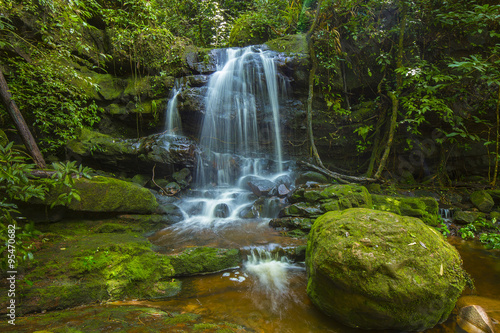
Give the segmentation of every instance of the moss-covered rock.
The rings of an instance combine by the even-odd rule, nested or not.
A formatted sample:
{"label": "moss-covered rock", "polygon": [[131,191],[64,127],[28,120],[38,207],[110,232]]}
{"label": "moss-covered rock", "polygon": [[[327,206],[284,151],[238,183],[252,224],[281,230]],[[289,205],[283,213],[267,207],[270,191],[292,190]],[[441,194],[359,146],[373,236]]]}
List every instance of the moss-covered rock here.
{"label": "moss-covered rock", "polygon": [[311,228],[314,221],[310,218],[292,217],[288,217],[284,218],[278,218],[272,219],[269,223],[270,226],[274,228],[282,228],[286,230],[291,230],[298,229],[307,232],[309,232]]}
{"label": "moss-covered rock", "polygon": [[438,216],[439,212],[439,208],[436,199],[429,197],[405,197],[397,196],[399,197],[372,194],[373,202],[373,208],[377,210],[387,211],[401,215],[415,217],[419,218],[425,223],[432,226],[436,226],[439,225],[439,220]]}
{"label": "moss-covered rock", "polygon": [[143,174],[151,172],[152,168],[156,165],[155,172],[157,177],[166,175],[170,175],[180,166],[190,168],[194,167],[195,159],[196,144],[192,141],[183,137],[173,137],[160,133],[137,139],[122,139],[103,134],[87,129],[82,129],[77,139],[67,143],[67,150],[68,156],[74,159],[81,161],[87,165],[96,169],[103,170],[109,170],[113,172],[121,171],[134,174],[139,173]]}
{"label": "moss-covered rock", "polygon": [[[158,204],[153,194],[148,190],[136,184],[109,177],[96,176],[91,179],[82,178],[75,180],[74,190],[79,191],[80,201],[73,199],[67,206],[70,210],[90,212],[138,213],[143,214],[151,214],[156,212],[158,208]],[[46,201],[47,204],[51,204],[61,193],[54,188],[49,194]],[[69,192],[66,188],[62,191]]]}
{"label": "moss-covered rock", "polygon": [[182,253],[170,256],[170,260],[175,270],[175,276],[184,276],[208,273],[216,272],[227,269],[239,266],[241,260],[239,249],[222,249],[203,247],[197,247],[184,250]]}
{"label": "moss-covered rock", "polygon": [[370,194],[364,186],[356,185],[336,185],[309,187],[306,185],[297,188],[291,196],[292,204],[286,207],[280,212],[280,216],[285,217],[300,217],[315,218],[328,211],[339,210],[350,208],[359,207],[372,208],[372,199]]}
{"label": "moss-covered rock", "polygon": [[8,324],[6,320],[0,322],[0,331],[5,332],[25,332],[34,333],[35,328],[37,333],[66,332],[76,333],[81,332],[199,332],[222,332],[226,333],[235,332],[246,332],[246,329],[238,325],[226,322],[221,322],[193,313],[182,311],[165,311],[154,307],[131,305],[106,305],[97,305],[61,311],[57,311],[17,318],[15,326]]}
{"label": "moss-covered rock", "polygon": [[307,55],[309,54],[308,45],[306,37],[306,34],[297,34],[293,35],[289,35],[271,40],[265,43],[271,50],[288,54],[302,54]]}
{"label": "moss-covered rock", "polygon": [[153,251],[149,242],[136,233],[108,230],[111,224],[102,224],[104,229],[94,228],[93,232],[84,231],[75,236],[68,235],[52,242],[36,253],[36,261],[29,262],[24,268],[24,280],[18,284],[19,298],[19,315],[34,312],[40,312],[44,310],[63,309],[91,303],[112,300],[165,298],[175,295],[180,291],[181,283],[172,279],[175,273],[168,256],[158,254]]}
{"label": "moss-covered rock", "polygon": [[418,219],[370,209],[357,208],[327,213],[316,220],[309,236],[306,258],[308,279],[307,292],[312,301],[326,314],[332,316],[348,326],[366,329],[392,329],[400,331],[422,331],[446,320],[451,312],[467,281],[467,277],[461,266],[461,259],[458,253],[441,235]]}
{"label": "moss-covered rock", "polygon": [[481,217],[485,217],[485,213],[474,211],[455,211],[453,215],[453,222],[457,224],[461,224],[463,225],[470,224],[476,221]]}
{"label": "moss-covered rock", "polygon": [[477,191],[473,192],[470,196],[471,201],[474,205],[477,208],[481,211],[487,213],[491,211],[495,203],[492,197],[487,191],[483,190],[479,191]]}

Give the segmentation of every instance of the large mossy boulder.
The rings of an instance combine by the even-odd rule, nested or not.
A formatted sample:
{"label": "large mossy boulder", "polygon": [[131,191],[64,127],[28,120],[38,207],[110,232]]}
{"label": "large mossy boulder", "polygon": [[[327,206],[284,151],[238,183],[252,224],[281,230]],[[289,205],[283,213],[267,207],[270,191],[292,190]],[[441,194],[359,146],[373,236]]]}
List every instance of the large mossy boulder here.
{"label": "large mossy boulder", "polygon": [[432,226],[437,226],[439,223],[439,208],[437,200],[431,197],[410,197],[378,195],[372,194],[373,204],[373,208],[377,210],[387,211],[401,215],[415,217],[419,218],[425,223]]}
{"label": "large mossy boulder", "polygon": [[[71,210],[87,212],[102,212],[125,213],[152,214],[157,212],[158,204],[155,197],[148,189],[144,188],[137,184],[109,177],[95,176],[90,179],[82,178],[75,181],[74,189],[79,191],[80,201],[74,199],[66,206]],[[47,198],[46,203],[49,204],[61,194],[58,190],[52,190]],[[65,188],[66,193],[69,190]]]}
{"label": "large mossy boulder", "polygon": [[357,208],[326,213],[315,221],[309,237],[306,255],[306,262],[308,279],[307,292],[311,300],[326,314],[349,326],[365,329],[391,329],[401,331],[422,331],[446,320],[453,309],[457,300],[465,286],[467,279],[459,253],[441,235],[418,219],[370,209]]}

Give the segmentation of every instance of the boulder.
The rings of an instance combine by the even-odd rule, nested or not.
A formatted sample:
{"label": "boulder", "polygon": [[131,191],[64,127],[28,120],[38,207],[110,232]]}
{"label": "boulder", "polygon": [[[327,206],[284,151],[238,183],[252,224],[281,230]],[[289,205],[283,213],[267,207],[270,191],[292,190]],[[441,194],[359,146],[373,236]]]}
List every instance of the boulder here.
{"label": "boulder", "polygon": [[241,260],[240,255],[240,251],[237,249],[222,249],[203,247],[198,247],[185,250],[179,254],[169,256],[172,265],[175,271],[175,276],[186,276],[199,274],[212,273],[239,266]]}
{"label": "boulder", "polygon": [[[70,203],[65,206],[71,210],[87,212],[102,212],[125,213],[154,214],[158,208],[158,204],[153,194],[148,190],[134,183],[124,181],[109,177],[96,176],[91,179],[82,178],[75,180],[74,190],[79,191],[80,201],[73,199]],[[63,190],[52,189],[43,203],[50,205],[60,194],[69,192],[69,188],[65,187]]]}
{"label": "boulder", "polygon": [[401,215],[415,217],[419,218],[425,223],[432,226],[436,226],[439,225],[439,209],[438,202],[432,197],[410,197],[377,195],[373,194],[372,196],[373,202],[373,208],[377,210],[387,211]]}
{"label": "boulder", "polygon": [[301,173],[296,179],[296,185],[306,184],[308,182],[312,182],[324,184],[329,183],[328,178],[322,174],[321,174],[317,172],[309,171],[307,172]]}
{"label": "boulder", "polygon": [[342,211],[328,212],[316,220],[309,236],[306,257],[306,263],[308,279],[307,292],[311,300],[326,314],[349,326],[364,329],[391,329],[401,331],[423,331],[447,319],[466,284],[467,278],[458,252],[441,235],[418,219],[385,212],[361,208],[355,208]]}
{"label": "boulder", "polygon": [[474,222],[481,217],[484,217],[485,215],[484,213],[471,211],[455,211],[453,215],[453,222],[457,224],[461,224],[464,225],[469,224]]}
{"label": "boulder", "polygon": [[276,184],[270,180],[254,177],[253,179],[247,182],[247,184],[251,191],[252,191],[257,197],[270,195],[272,191],[276,188]]}
{"label": "boulder", "polygon": [[491,211],[494,205],[494,201],[492,197],[487,191],[483,190],[479,191],[475,191],[470,195],[470,199],[474,206],[480,210],[482,212],[483,212],[487,213]]}

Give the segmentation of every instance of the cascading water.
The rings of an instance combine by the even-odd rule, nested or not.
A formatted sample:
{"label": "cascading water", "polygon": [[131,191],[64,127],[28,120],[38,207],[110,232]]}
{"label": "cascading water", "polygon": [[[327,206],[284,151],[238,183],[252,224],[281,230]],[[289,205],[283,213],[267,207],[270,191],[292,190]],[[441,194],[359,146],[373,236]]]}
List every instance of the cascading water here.
{"label": "cascading water", "polygon": [[[240,160],[250,159],[254,161],[260,158],[273,158],[275,165],[274,172],[283,172],[283,164],[280,129],[279,100],[280,89],[275,64],[271,56],[272,52],[250,47],[242,49],[226,49],[224,59],[217,72],[213,74],[209,82],[206,100],[206,112],[203,123],[200,140],[200,145],[205,151],[205,155],[199,162],[197,173],[198,185],[216,184],[220,186],[234,185],[236,180],[249,171],[244,168],[239,173],[237,169]],[[254,169],[252,173],[255,174],[261,170]],[[268,153],[274,151],[273,155]]]}
{"label": "cascading water", "polygon": [[[183,220],[157,233],[153,240],[156,244],[163,245],[170,251],[180,250],[185,247],[200,246],[239,248],[252,248],[251,253],[244,265],[245,274],[253,277],[256,283],[253,289],[267,299],[270,310],[279,311],[279,303],[288,297],[288,271],[299,267],[282,258],[275,258],[261,245],[278,243],[282,246],[302,245],[303,241],[282,236],[279,232],[269,227],[269,220],[277,215],[285,199],[272,191],[281,185],[291,190],[293,183],[283,159],[280,128],[280,99],[286,95],[287,80],[277,74],[273,57],[276,53],[252,47],[241,49],[218,50],[219,68],[209,79],[205,101],[205,113],[199,142],[202,152],[198,159],[195,188],[176,204],[182,212]],[[174,109],[178,90],[174,90],[168,107]],[[231,278],[240,282],[245,281],[245,276],[240,275]]]}
{"label": "cascading water", "polygon": [[[293,263],[285,256],[281,256],[277,253],[273,251],[273,245],[265,247],[252,247],[244,265],[245,272],[256,277],[256,282],[253,288],[253,293],[260,293],[265,295],[269,304],[265,304],[267,308],[275,312],[279,312],[294,298],[289,292],[289,282],[290,277],[288,273],[291,270],[303,270],[305,269]],[[258,305],[262,304],[262,300],[260,300]]]}
{"label": "cascading water", "polygon": [[181,91],[181,87],[178,81],[175,81],[174,87],[171,92],[169,100],[167,106],[165,122],[165,132],[169,135],[182,135],[182,131],[181,120],[178,111],[177,104],[178,100],[178,96]]}

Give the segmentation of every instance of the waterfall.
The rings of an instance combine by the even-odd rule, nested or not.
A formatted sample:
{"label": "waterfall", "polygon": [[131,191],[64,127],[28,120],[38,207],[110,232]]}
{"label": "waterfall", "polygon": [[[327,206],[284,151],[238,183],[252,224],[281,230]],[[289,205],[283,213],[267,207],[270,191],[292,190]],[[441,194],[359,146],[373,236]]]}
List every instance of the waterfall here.
{"label": "waterfall", "polygon": [[[199,145],[201,152],[198,156],[194,187],[175,204],[184,216],[183,220],[165,229],[162,237],[168,245],[196,242],[200,245],[219,243],[235,246],[246,246],[262,240],[262,234],[271,234],[268,224],[270,218],[275,218],[287,199],[277,196],[277,189],[280,185],[293,188],[293,181],[284,166],[280,126],[280,100],[287,95],[287,79],[278,74],[275,60],[277,53],[253,46],[240,49],[233,48],[214,50],[213,59],[216,64],[216,71],[211,75],[204,91],[204,116],[200,132]],[[168,115],[169,128],[173,131],[176,127],[170,119],[176,115],[176,101],[181,87],[177,84],[169,100]],[[262,196],[256,204],[255,188],[262,189]]]}
{"label": "waterfall", "polygon": [[201,131],[200,144],[205,153],[198,166],[197,175],[198,185],[215,184],[222,186],[234,185],[237,179],[244,175],[240,170],[240,159],[252,159],[269,158],[275,162],[274,172],[283,172],[283,162],[281,142],[279,104],[280,93],[278,77],[275,64],[270,51],[264,51],[255,47],[248,47],[243,49],[226,49],[221,51],[226,53],[218,58],[224,60],[219,66],[219,70],[213,74],[209,81],[205,103],[206,111]]}
{"label": "waterfall", "polygon": [[167,106],[165,122],[165,130],[167,134],[172,135],[182,135],[182,129],[181,120],[178,111],[177,106],[177,102],[178,96],[181,91],[181,87],[177,80],[174,82],[174,87],[171,92]]}
{"label": "waterfall", "polygon": [[267,248],[257,247],[253,247],[244,264],[244,271],[256,278],[255,284],[253,288],[253,293],[260,293],[265,294],[269,302],[268,308],[274,312],[280,312],[292,298],[289,288],[290,270],[303,270],[303,268],[290,262],[286,256],[281,256],[273,251],[273,245]]}

